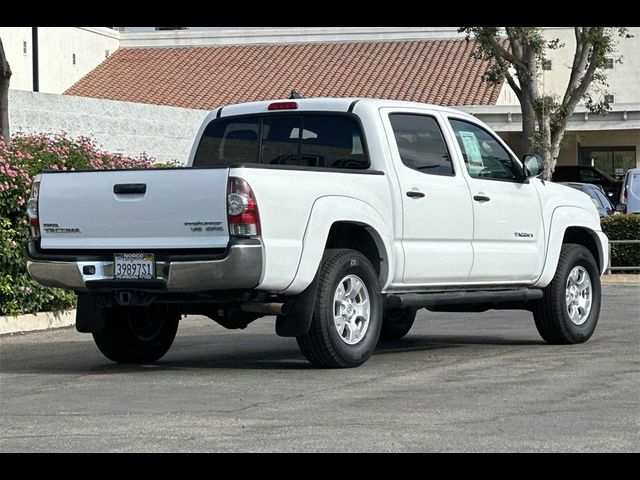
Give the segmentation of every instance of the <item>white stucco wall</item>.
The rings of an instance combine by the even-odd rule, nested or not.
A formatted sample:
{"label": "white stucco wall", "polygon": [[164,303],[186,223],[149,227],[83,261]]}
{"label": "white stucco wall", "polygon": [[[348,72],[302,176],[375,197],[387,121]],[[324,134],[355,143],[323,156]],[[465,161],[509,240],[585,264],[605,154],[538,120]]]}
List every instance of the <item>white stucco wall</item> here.
{"label": "white stucco wall", "polygon": [[[38,27],[39,62],[39,91],[47,93],[62,93],[99,64],[106,58],[106,52],[113,53],[119,46],[119,33],[105,27]],[[12,70],[11,88],[19,90],[33,90],[32,27],[0,27],[0,33],[8,60]],[[23,42],[27,42],[27,54],[23,54]],[[76,65],[72,64],[74,53],[76,58]]]}
{"label": "white stucco wall", "polygon": [[[612,58],[622,57],[622,64],[615,63],[613,69],[606,69],[608,87],[600,90],[593,90],[595,100],[600,100],[605,92],[614,95],[614,103],[640,103],[640,27],[629,27],[629,31],[634,37],[629,39],[616,37],[618,44]],[[574,27],[547,27],[542,31],[547,40],[559,39],[564,47],[554,50],[548,50],[547,56],[552,62],[552,69],[548,71],[543,71],[540,80],[541,91],[547,94],[564,95],[568,81],[575,48]],[[517,98],[509,86],[505,84],[497,102],[498,105],[519,104]]]}
{"label": "white stucco wall", "polygon": [[327,42],[405,40],[436,39],[464,39],[465,35],[457,32],[457,27],[253,27],[205,28],[189,26],[187,30],[155,31],[135,31],[123,32],[120,36],[122,48],[133,47],[182,47],[290,43]]}
{"label": "white stucco wall", "polygon": [[10,90],[9,101],[10,123],[11,131],[40,132],[56,133],[63,131],[74,137],[81,135],[92,135],[104,150],[135,156],[143,152],[161,161],[176,160],[186,162],[199,126],[208,112],[201,110],[194,110],[171,107],[70,96]]}
{"label": "white stucco wall", "polygon": [[[32,38],[31,27],[0,27],[0,38],[2,41],[6,56],[12,71],[12,76],[10,82],[11,88],[23,90],[32,90],[32,59],[31,55],[32,49]],[[27,42],[27,54],[23,54],[23,42]]]}
{"label": "white stucco wall", "polygon": [[[618,38],[617,52],[610,57],[622,56],[622,64],[614,64],[614,68],[605,70],[608,80],[609,86],[606,90],[615,96],[615,103],[627,103],[640,102],[640,43],[640,27],[630,27],[628,32],[635,36],[629,39]],[[575,46],[574,28],[548,28],[544,30],[545,37],[550,40],[558,37],[561,43],[565,43],[565,47],[554,51],[549,56],[553,63],[551,71],[544,71],[542,80],[544,91],[559,94],[563,94],[567,84],[572,63]],[[596,100],[601,96],[596,93]]]}

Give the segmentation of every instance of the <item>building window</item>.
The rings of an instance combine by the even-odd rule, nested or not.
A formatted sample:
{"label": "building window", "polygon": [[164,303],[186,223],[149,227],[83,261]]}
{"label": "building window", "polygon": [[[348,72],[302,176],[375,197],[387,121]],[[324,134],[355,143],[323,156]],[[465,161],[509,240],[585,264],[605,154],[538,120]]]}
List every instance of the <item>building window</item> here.
{"label": "building window", "polygon": [[620,178],[630,169],[636,167],[636,146],[603,146],[599,147],[579,147],[579,163],[584,166],[595,167],[609,175]]}
{"label": "building window", "polygon": [[25,41],[23,41],[23,55],[27,55],[27,42]]}
{"label": "building window", "polygon": [[548,71],[552,70],[552,60],[548,59],[544,59],[542,65],[543,70]]}
{"label": "building window", "polygon": [[614,103],[615,99],[615,96],[612,94],[608,94],[604,96],[604,99],[606,103],[610,104]]}
{"label": "building window", "polygon": [[606,58],[606,63],[605,68],[608,69],[613,69],[614,67],[614,59],[612,58]]}
{"label": "building window", "polygon": [[76,55],[74,52],[72,55],[72,64],[75,65],[76,65]]}

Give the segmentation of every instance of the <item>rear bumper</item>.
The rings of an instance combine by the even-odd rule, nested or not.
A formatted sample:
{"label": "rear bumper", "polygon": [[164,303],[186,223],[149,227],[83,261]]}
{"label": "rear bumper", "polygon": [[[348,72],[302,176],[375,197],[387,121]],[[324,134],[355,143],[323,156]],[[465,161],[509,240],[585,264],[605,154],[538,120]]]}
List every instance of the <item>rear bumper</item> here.
{"label": "rear bumper", "polygon": [[[75,257],[67,255],[43,254],[38,251],[34,241],[27,244],[27,269],[31,277],[44,286],[80,291],[137,289],[173,292],[196,292],[216,290],[249,289],[258,285],[261,277],[263,260],[262,244],[258,239],[234,241],[222,255],[183,255],[184,260],[178,255],[156,257],[156,279],[135,281],[115,280],[114,275],[114,264],[112,256],[98,255],[93,257],[89,255],[79,255]],[[95,274],[84,274],[83,269],[88,266],[94,266]]]}

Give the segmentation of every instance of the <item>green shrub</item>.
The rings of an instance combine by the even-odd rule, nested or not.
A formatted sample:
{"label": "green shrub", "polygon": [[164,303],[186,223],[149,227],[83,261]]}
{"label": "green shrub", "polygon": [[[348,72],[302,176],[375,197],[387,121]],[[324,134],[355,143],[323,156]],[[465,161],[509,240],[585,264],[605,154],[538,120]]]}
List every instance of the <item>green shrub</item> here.
{"label": "green shrub", "polygon": [[[135,158],[102,151],[91,137],[70,138],[64,133],[54,135],[17,133],[12,136],[10,144],[6,144],[0,139],[0,315],[14,315],[72,308],[75,304],[75,295],[71,292],[43,287],[31,279],[26,270],[26,257],[22,242],[29,238],[30,234],[25,212],[25,205],[29,195],[34,175],[44,169],[63,170],[77,170],[123,168],[152,168],[156,166],[151,158],[143,154]],[[178,166],[174,161],[156,165],[162,168]]]}
{"label": "green shrub", "polygon": [[[636,214],[628,215],[615,215],[604,217],[601,222],[603,232],[608,236],[609,240],[640,240],[640,215]],[[611,244],[611,266],[640,266],[640,244],[619,245]]]}

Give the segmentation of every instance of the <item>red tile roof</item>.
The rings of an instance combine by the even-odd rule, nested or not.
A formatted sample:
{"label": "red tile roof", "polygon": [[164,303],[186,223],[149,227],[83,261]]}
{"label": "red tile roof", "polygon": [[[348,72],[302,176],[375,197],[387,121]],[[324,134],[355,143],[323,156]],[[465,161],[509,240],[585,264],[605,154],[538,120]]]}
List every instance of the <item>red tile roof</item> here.
{"label": "red tile roof", "polygon": [[64,93],[72,95],[200,109],[211,109],[221,105],[286,97],[293,88],[307,97],[323,96],[340,97],[368,97],[414,101],[444,105],[472,105],[495,104],[501,88],[480,80],[490,64],[471,57],[474,41],[458,40],[422,40],[266,45],[181,48],[124,48],[117,51]]}

